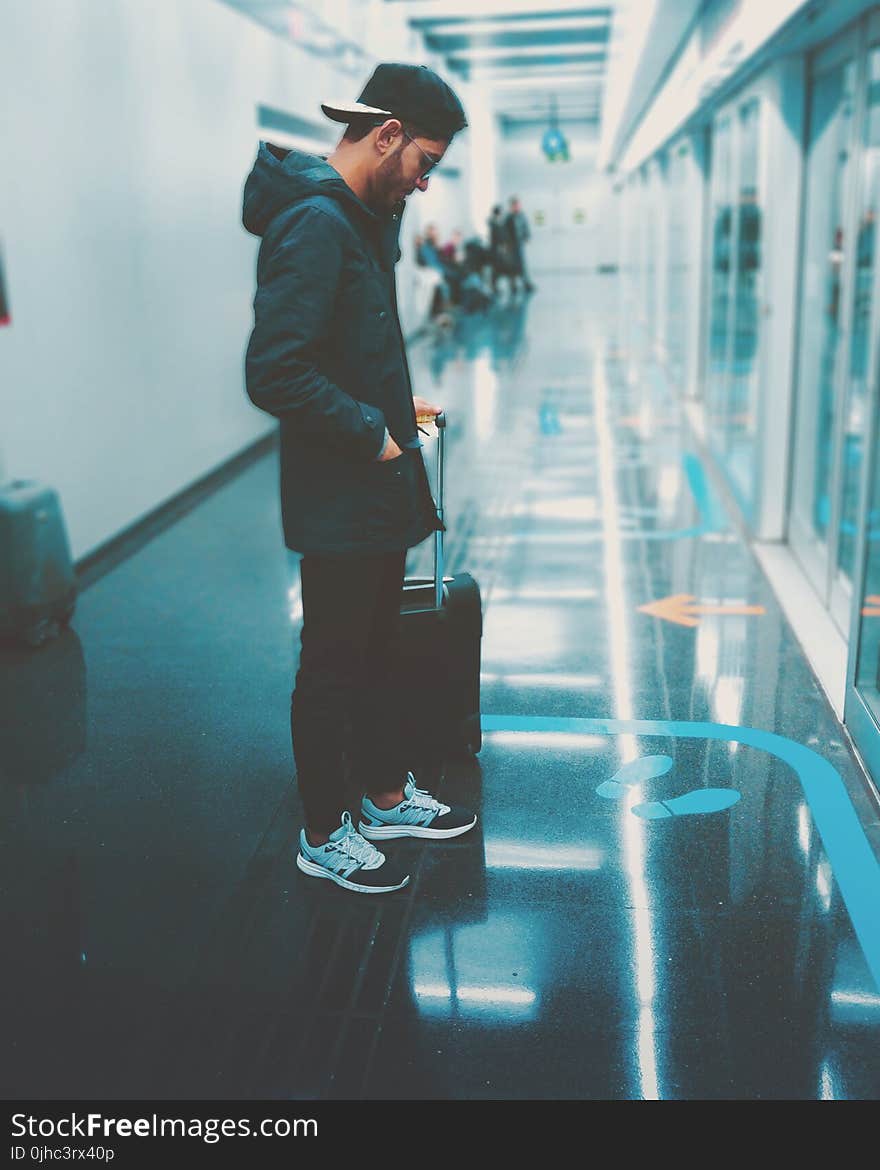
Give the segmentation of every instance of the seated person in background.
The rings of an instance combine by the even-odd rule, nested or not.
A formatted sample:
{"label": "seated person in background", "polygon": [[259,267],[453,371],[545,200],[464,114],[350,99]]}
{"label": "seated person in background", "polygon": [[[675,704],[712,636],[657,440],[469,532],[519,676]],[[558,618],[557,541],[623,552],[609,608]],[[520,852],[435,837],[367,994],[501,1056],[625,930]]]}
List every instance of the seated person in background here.
{"label": "seated person in background", "polygon": [[421,253],[424,265],[445,274],[446,265],[441,252],[436,225],[428,224],[425,229],[424,235],[421,246]]}
{"label": "seated person in background", "polygon": [[462,281],[465,275],[462,262],[463,256],[461,245],[462,239],[462,233],[456,230],[446,244],[440,244],[436,226],[432,224],[426,228],[426,236],[430,245],[436,254],[437,262],[441,265],[445,280],[449,289],[451,301],[455,304],[459,304],[461,299],[460,295]]}
{"label": "seated person in background", "polygon": [[447,267],[440,256],[437,240],[437,228],[430,224],[426,227],[424,235],[420,234],[415,237],[416,263],[423,271],[423,279],[432,283],[432,288],[429,307],[429,316],[439,325],[450,323],[449,309],[451,301],[450,286],[447,279]]}
{"label": "seated person in background", "polygon": [[449,240],[440,250],[441,257],[448,266],[459,267],[463,261],[463,237],[461,231],[456,229],[452,234]]}
{"label": "seated person in background", "polygon": [[488,251],[480,239],[475,236],[465,242],[462,249],[463,258],[461,264],[462,278],[460,288],[461,305],[466,312],[485,310],[491,303],[493,294],[490,283],[486,278],[488,262]]}
{"label": "seated person in background", "polygon": [[464,263],[468,271],[474,271],[482,276],[486,275],[491,263],[489,250],[477,235],[464,242]]}
{"label": "seated person in background", "polygon": [[[440,275],[441,281],[432,306],[432,316],[447,318],[450,301],[468,312],[487,307],[490,299],[483,285],[481,270],[481,264],[474,264],[474,252],[465,247],[461,231],[456,230],[446,245],[440,245],[436,225],[430,224],[425,227],[424,237],[417,237],[417,262],[422,266]],[[484,254],[480,245],[479,256]]]}

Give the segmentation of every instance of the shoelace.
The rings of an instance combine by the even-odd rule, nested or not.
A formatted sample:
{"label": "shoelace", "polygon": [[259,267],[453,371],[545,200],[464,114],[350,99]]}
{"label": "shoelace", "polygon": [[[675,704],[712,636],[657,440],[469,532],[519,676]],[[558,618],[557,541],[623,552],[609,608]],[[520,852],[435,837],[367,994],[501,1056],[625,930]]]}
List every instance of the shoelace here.
{"label": "shoelace", "polygon": [[349,824],[348,830],[345,836],[331,843],[339,848],[354,860],[363,863],[370,862],[379,854],[378,850]]}
{"label": "shoelace", "polygon": [[433,811],[448,811],[448,806],[444,805],[435,798],[431,796],[428,791],[414,788],[412,794],[408,799],[406,803]]}

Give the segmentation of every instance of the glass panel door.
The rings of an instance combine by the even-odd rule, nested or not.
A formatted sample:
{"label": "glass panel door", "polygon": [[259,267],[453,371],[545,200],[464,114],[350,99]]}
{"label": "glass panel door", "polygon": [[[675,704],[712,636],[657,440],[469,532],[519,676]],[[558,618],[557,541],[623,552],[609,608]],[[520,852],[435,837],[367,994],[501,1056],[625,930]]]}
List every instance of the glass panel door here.
{"label": "glass panel door", "polygon": [[642,182],[642,196],[644,235],[643,268],[643,279],[646,337],[653,353],[653,345],[656,335],[657,318],[656,287],[657,244],[655,183],[650,166],[646,166],[641,170]]}
{"label": "glass panel door", "polygon": [[[875,518],[880,514],[880,415],[878,408],[876,380],[872,379],[868,384],[867,410],[872,418],[873,437],[868,452],[873,465],[866,494],[856,514],[864,535],[864,574],[858,594],[860,604],[853,620],[854,637],[857,643],[850,678],[854,685],[848,688],[845,707],[845,721],[866,763],[876,786],[880,780],[880,526]],[[868,345],[870,365],[875,365],[877,322],[872,327],[872,343]],[[874,300],[878,297],[875,285]]]}
{"label": "glass panel door", "polygon": [[[860,180],[854,249],[848,377],[841,426],[840,482],[836,570],[832,586],[832,611],[841,628],[847,628],[850,613],[864,449],[864,439],[869,391],[873,375],[870,359],[872,322],[875,310],[876,256],[876,221],[880,199],[880,47],[874,46],[869,51],[867,66],[867,88],[861,148]],[[869,528],[877,528],[877,515],[875,511],[868,519]]]}
{"label": "glass panel door", "polygon": [[759,304],[761,292],[762,257],[762,212],[759,197],[759,159],[760,101],[754,98],[741,106],[738,113],[739,130],[738,139],[736,263],[734,273],[733,328],[727,424],[727,454],[728,470],[741,498],[751,503],[755,478],[756,434],[758,407],[759,373],[757,364],[759,343]]}
{"label": "glass panel door", "polygon": [[802,284],[794,465],[790,531],[791,545],[824,603],[829,605],[830,549],[834,545],[832,503],[835,498],[835,471],[837,466],[840,360],[847,297],[843,289],[847,273],[845,261],[850,248],[850,234],[846,220],[853,173],[853,150],[856,65],[851,55],[814,68],[811,79],[805,187],[804,260]]}
{"label": "glass panel door", "polygon": [[716,121],[712,141],[711,189],[710,193],[712,236],[706,406],[708,429],[716,446],[723,437],[726,382],[727,345],[729,322],[729,277],[732,249],[731,173],[731,136],[730,117],[724,116]]}
{"label": "glass panel door", "polygon": [[856,220],[858,230],[854,242],[852,305],[852,334],[847,357],[848,389],[842,429],[842,495],[835,567],[840,579],[852,581],[851,648],[844,720],[876,783],[880,777],[880,395],[876,370],[880,356],[880,277],[876,241],[876,221],[880,191],[880,12],[866,17],[858,31],[861,44],[868,46],[864,72],[864,127],[861,140],[863,154]]}
{"label": "glass panel door", "polygon": [[693,225],[697,220],[690,200],[689,179],[691,169],[692,149],[690,143],[686,141],[675,147],[670,158],[668,173],[668,196],[669,204],[666,299],[667,303],[667,356],[669,372],[674,385],[680,388],[688,384],[687,357],[689,325],[695,311],[690,295],[692,284],[691,276]]}
{"label": "glass panel door", "polygon": [[753,94],[741,98],[717,117],[713,129],[710,191],[712,236],[706,371],[706,420],[709,443],[727,475],[746,518],[751,516],[755,502],[760,346],[760,306],[762,277],[761,120],[762,98]]}

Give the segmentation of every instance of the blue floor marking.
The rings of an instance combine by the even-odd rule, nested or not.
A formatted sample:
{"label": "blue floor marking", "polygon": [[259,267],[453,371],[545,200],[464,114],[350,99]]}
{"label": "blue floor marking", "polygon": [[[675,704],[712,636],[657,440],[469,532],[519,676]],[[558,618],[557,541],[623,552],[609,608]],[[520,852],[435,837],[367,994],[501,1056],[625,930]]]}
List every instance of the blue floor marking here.
{"label": "blue floor marking", "polygon": [[[725,509],[710,485],[701,459],[692,452],[682,456],[683,468],[700,516],[700,525],[691,528],[674,530],[635,530],[620,534],[622,539],[631,539],[635,537],[651,540],[672,540],[697,537],[713,532],[725,530],[728,526]],[[668,383],[657,367],[652,367],[653,400],[664,407],[671,405],[673,400]]]}
{"label": "blue floor marking", "polygon": [[[731,788],[699,788],[665,800],[648,801],[632,806],[630,811],[641,818],[652,820],[684,816],[711,814],[731,807],[739,801],[741,793]],[[647,755],[627,763],[610,779],[600,784],[596,789],[596,794],[605,799],[622,800],[631,789],[647,781],[658,778],[669,772],[673,766],[673,759],[665,755]]]}
{"label": "blue floor marking", "polygon": [[736,789],[701,788],[664,800],[651,801],[632,806],[630,810],[633,814],[647,820],[667,819],[676,817],[712,814],[729,808],[739,802],[741,795]]}
{"label": "blue floor marking", "polygon": [[722,506],[711,488],[701,461],[696,455],[687,454],[683,456],[683,464],[690,488],[697,505],[705,532],[726,528],[726,517]]}
{"label": "blue floor marking", "polygon": [[880,867],[849,798],[841,776],[831,764],[809,748],[777,734],[751,728],[700,722],[571,718],[483,714],[482,731],[535,732],[561,732],[591,735],[619,735],[656,736],[736,742],[761,749],[786,763],[796,772],[862,950],[876,985],[880,989]]}
{"label": "blue floor marking", "polygon": [[[685,454],[682,458],[683,469],[700,516],[700,524],[689,528],[665,530],[657,529],[630,529],[618,534],[621,540],[639,539],[648,540],[674,540],[699,537],[706,534],[727,529],[726,513],[707,479],[701,460],[695,454]],[[605,539],[604,531],[587,535],[595,539]],[[625,505],[620,509],[624,513],[628,512]]]}
{"label": "blue floor marking", "polygon": [[667,755],[651,755],[639,758],[624,765],[611,779],[600,784],[596,790],[597,794],[606,799],[619,799],[626,795],[629,788],[634,787],[646,781],[666,774],[673,767],[673,760]]}

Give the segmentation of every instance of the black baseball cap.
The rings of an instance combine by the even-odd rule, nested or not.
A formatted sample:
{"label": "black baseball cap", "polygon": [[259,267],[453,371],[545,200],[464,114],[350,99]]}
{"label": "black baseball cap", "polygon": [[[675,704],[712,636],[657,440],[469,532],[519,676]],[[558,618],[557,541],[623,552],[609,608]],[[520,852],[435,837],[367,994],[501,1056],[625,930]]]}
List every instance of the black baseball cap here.
{"label": "black baseball cap", "polygon": [[384,63],[377,66],[357,101],[352,103],[323,103],[321,107],[326,116],[335,121],[348,124],[364,116],[389,118],[394,117],[440,139],[451,139],[453,135],[467,126],[464,110],[456,94],[437,74],[425,66],[391,63]]}

